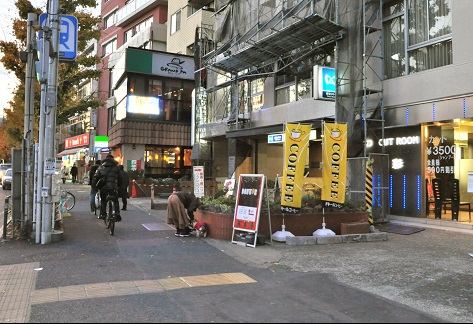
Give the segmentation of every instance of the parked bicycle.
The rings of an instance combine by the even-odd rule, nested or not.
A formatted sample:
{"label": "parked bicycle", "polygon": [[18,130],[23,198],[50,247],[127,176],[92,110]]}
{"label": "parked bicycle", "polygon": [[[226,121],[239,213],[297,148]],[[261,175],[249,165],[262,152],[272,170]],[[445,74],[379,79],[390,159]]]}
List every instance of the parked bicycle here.
{"label": "parked bicycle", "polygon": [[70,211],[75,205],[75,197],[71,192],[64,190],[66,189],[61,189],[61,202],[62,204],[64,200],[64,205],[67,211]]}

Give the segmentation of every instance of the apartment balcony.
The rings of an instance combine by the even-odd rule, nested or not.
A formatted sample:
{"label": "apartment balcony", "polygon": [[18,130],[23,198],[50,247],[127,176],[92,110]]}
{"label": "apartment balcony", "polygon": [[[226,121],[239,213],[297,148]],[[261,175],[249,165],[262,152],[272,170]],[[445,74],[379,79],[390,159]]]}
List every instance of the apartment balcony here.
{"label": "apartment balcony", "polygon": [[163,6],[167,6],[168,2],[167,0],[135,0],[130,2],[125,6],[119,10],[118,9],[115,26],[119,27],[123,27],[135,20],[142,15],[147,12],[148,12],[161,5]]}

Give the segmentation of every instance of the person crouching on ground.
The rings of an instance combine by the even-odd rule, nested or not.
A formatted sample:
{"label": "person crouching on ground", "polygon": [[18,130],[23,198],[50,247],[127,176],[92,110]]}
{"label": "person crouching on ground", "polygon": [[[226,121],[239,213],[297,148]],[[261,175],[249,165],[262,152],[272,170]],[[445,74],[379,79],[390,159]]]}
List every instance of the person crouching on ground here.
{"label": "person crouching on ground", "polygon": [[[109,154],[106,157],[95,173],[93,187],[97,188],[100,190],[101,205],[100,208],[100,214],[99,218],[104,219],[106,215],[107,201],[107,196],[109,195],[113,196],[113,204],[115,212],[115,221],[120,222],[121,218],[118,197],[118,188],[121,184],[122,179],[118,169],[118,162],[114,159],[113,155]],[[97,182],[102,178],[106,181],[103,187],[98,188]]]}
{"label": "person crouching on ground", "polygon": [[176,231],[175,236],[186,237],[190,236],[190,229],[189,227],[190,223],[194,218],[193,213],[198,207],[198,200],[193,194],[182,191],[180,184],[175,184],[175,192],[169,196],[168,200],[167,209],[167,223],[175,225]]}

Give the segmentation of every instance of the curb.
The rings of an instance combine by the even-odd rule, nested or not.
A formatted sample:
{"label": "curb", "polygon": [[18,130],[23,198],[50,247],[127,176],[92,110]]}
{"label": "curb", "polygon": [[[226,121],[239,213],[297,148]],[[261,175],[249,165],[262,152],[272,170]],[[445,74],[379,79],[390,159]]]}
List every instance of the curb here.
{"label": "curb", "polygon": [[314,236],[300,236],[286,237],[286,245],[294,246],[297,245],[324,245],[331,244],[348,243],[371,242],[387,241],[388,239],[387,233],[381,233],[357,234],[340,235],[336,235],[322,236],[318,235]]}

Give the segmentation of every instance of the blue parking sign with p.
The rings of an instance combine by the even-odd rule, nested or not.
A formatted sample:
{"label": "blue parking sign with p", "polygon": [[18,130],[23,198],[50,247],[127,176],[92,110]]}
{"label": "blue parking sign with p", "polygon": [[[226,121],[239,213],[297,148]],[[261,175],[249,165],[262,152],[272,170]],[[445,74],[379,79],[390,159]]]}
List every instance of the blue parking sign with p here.
{"label": "blue parking sign with p", "polygon": [[[77,54],[78,28],[78,22],[76,17],[71,15],[61,15],[60,25],[59,40],[59,60],[73,60],[76,58]],[[45,26],[48,14],[44,13],[39,16],[39,22],[41,27]],[[42,33],[40,31],[39,38],[42,38]]]}

